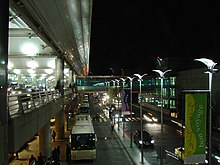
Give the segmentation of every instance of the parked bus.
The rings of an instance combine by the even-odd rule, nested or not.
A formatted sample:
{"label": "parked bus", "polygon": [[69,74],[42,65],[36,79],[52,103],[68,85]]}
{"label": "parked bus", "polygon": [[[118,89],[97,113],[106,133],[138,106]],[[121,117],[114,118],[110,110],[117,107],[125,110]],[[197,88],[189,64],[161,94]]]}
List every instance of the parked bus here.
{"label": "parked bus", "polygon": [[70,137],[71,155],[71,159],[74,160],[91,160],[96,159],[96,140],[97,142],[96,134],[95,134],[92,122],[90,115],[76,115],[75,118],[75,123],[73,127],[72,126],[72,131]]}

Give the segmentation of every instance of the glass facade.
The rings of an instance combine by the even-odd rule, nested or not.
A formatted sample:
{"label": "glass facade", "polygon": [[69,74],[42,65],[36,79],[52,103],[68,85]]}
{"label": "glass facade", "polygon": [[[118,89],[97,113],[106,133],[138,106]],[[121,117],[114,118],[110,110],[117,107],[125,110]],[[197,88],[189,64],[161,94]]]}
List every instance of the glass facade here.
{"label": "glass facade", "polygon": [[[170,110],[170,115],[173,117],[177,117],[177,115],[175,111],[176,109],[176,88],[175,90],[176,77],[168,77],[170,78],[165,78],[163,82],[163,92],[162,90],[163,96],[163,108]],[[145,84],[149,86],[153,86],[153,87],[151,91],[146,91],[145,96],[145,102],[155,106],[161,107],[161,99],[160,101],[161,95],[161,80],[160,78],[156,78],[154,79],[149,80],[147,81],[150,82]]]}

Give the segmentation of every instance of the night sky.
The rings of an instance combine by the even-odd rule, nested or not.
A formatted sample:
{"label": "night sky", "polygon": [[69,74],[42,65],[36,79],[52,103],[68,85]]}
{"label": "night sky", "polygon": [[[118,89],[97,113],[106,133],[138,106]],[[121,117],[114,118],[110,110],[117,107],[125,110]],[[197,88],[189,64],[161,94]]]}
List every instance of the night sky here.
{"label": "night sky", "polygon": [[220,42],[220,12],[218,8],[217,2],[211,1],[179,0],[171,0],[162,2],[153,0],[139,0],[135,1],[125,0],[112,0],[108,1],[102,0],[93,0],[92,24],[90,48],[90,75],[119,75],[121,69],[128,70],[133,70],[140,74],[146,73],[155,68],[156,62],[156,57],[182,57],[199,58],[203,57],[211,59],[219,64]]}

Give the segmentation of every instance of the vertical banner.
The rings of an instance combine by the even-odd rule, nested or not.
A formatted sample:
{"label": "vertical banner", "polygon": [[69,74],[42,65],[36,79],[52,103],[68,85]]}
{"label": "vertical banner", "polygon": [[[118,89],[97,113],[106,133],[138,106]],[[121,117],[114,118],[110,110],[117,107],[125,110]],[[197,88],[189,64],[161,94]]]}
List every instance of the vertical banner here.
{"label": "vertical banner", "polygon": [[125,115],[130,115],[130,89],[123,89],[122,92],[122,114]]}
{"label": "vertical banner", "polygon": [[184,146],[185,150],[184,157],[184,164],[188,164],[203,163],[205,162],[206,152],[206,121],[207,107],[208,93],[186,93],[185,96],[185,135]]}

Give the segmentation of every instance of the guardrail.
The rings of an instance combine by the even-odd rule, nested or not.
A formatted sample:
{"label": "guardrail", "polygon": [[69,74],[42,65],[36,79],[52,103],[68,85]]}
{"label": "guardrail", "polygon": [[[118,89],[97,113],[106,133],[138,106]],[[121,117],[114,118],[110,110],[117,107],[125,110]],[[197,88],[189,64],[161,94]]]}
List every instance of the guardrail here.
{"label": "guardrail", "polygon": [[[61,97],[61,96],[58,90],[44,90],[46,91],[33,92],[29,93],[25,93],[14,95],[9,95],[8,98],[8,110],[10,117],[23,114],[44,105]],[[72,90],[66,89],[64,91],[64,95],[66,95],[72,93]]]}

